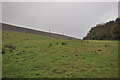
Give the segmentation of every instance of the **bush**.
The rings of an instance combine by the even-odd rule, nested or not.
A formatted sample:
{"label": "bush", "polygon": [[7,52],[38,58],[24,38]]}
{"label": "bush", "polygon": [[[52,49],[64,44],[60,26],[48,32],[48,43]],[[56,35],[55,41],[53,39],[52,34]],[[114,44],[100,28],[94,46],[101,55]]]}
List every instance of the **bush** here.
{"label": "bush", "polygon": [[68,45],[64,42],[62,42],[62,45]]}

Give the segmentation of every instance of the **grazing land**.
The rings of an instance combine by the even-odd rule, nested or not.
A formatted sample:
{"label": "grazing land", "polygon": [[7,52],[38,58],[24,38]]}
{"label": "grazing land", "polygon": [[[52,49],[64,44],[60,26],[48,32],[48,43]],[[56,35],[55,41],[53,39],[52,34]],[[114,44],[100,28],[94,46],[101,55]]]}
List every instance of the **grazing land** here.
{"label": "grazing land", "polygon": [[50,38],[43,36],[17,32],[3,31],[2,36],[2,47],[3,45],[2,52],[2,74],[3,78],[117,78],[118,76],[118,41],[116,40],[88,40],[64,39],[60,39]]}

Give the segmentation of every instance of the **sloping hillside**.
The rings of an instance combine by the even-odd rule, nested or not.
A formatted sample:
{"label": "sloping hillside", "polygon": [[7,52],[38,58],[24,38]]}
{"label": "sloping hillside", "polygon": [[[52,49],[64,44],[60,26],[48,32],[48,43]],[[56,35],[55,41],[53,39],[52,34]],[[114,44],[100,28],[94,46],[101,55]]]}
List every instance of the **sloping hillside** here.
{"label": "sloping hillside", "polygon": [[98,25],[92,28],[91,29],[87,35],[87,36],[82,39],[87,40],[115,40],[120,39],[120,28],[117,26],[120,26],[120,18],[118,18],[114,21],[110,21],[106,23],[102,24],[98,24]]}
{"label": "sloping hillside", "polygon": [[76,38],[64,35],[63,35],[52,33],[41,31],[30,29],[16,26],[8,24],[2,23],[2,30],[12,31],[17,32],[27,33],[40,35],[45,36],[56,38],[70,39],[76,39]]}
{"label": "sloping hillside", "polygon": [[3,31],[2,34],[3,35],[2,42],[2,77],[5,78],[117,78],[118,76],[118,41],[113,41],[101,40],[103,41],[97,40],[79,40],[73,39],[75,40],[65,39],[60,39],[50,38],[43,36],[30,34],[26,33],[16,32],[7,31]]}

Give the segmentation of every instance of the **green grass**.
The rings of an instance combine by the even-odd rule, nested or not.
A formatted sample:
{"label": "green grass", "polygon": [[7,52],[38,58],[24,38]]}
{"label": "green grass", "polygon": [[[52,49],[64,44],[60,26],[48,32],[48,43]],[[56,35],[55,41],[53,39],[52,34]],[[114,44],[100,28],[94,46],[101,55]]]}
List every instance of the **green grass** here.
{"label": "green grass", "polygon": [[[106,40],[102,41],[98,40],[72,40],[58,39],[50,38],[42,36],[29,34],[23,33],[13,32],[3,31],[3,40],[2,45],[5,50],[5,52],[2,56],[2,74],[3,78],[51,78],[117,78],[118,76],[118,41],[110,41]],[[14,48],[10,47],[14,45]]]}

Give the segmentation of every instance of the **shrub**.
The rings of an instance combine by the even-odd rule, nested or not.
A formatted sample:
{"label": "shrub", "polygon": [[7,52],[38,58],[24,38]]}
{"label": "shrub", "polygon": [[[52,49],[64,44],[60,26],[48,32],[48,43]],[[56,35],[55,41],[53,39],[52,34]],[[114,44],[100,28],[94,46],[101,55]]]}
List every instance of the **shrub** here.
{"label": "shrub", "polygon": [[62,42],[62,45],[68,45],[64,42]]}

